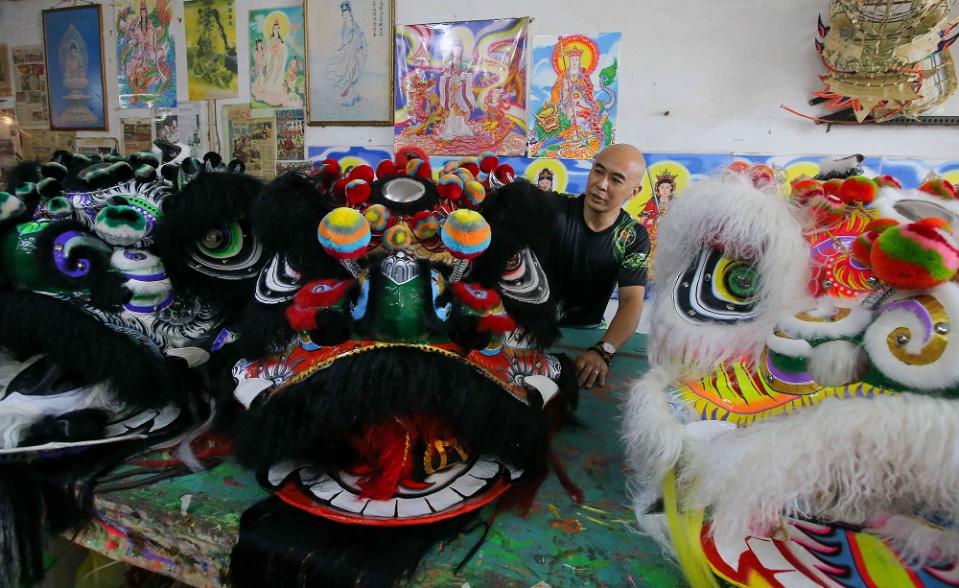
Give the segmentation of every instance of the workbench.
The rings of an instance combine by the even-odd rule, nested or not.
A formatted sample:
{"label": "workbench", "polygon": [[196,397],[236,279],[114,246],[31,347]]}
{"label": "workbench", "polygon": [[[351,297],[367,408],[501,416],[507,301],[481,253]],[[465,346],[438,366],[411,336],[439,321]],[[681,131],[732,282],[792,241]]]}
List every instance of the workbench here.
{"label": "workbench", "polygon": [[[457,575],[453,572],[480,537],[482,529],[436,548],[423,561],[410,585],[436,587],[471,587],[590,586],[678,586],[684,584],[677,568],[664,557],[659,546],[635,530],[635,521],[625,491],[624,457],[620,441],[620,404],[629,384],[647,369],[644,336],[636,335],[617,353],[606,387],[582,391],[577,415],[587,427],[559,432],[553,445],[573,482],[584,491],[585,501],[576,505],[553,474],[544,483],[530,512],[524,519],[508,513],[498,516],[483,545]],[[230,552],[237,539],[240,514],[267,496],[252,475],[227,458],[215,467],[204,472],[161,480],[147,486],[98,494],[95,499],[97,518],[73,538],[74,542],[113,558],[169,576],[193,586],[227,586]],[[574,356],[597,341],[601,331],[567,329],[556,350]]]}

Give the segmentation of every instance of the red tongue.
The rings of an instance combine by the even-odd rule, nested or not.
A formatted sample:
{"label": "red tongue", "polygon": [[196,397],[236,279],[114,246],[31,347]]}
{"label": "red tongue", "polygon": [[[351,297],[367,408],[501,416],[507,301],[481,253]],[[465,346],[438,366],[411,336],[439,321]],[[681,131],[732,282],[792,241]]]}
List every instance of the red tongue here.
{"label": "red tongue", "polygon": [[361,497],[377,500],[384,500],[394,497],[399,486],[414,490],[428,489],[429,484],[414,478],[414,472],[423,468],[415,468],[417,458],[423,461],[423,454],[413,452],[418,447],[430,447],[438,440],[451,438],[446,428],[434,419],[421,415],[397,417],[366,428],[363,434],[351,437],[351,442],[360,458],[359,463],[349,469],[359,477],[358,482]]}

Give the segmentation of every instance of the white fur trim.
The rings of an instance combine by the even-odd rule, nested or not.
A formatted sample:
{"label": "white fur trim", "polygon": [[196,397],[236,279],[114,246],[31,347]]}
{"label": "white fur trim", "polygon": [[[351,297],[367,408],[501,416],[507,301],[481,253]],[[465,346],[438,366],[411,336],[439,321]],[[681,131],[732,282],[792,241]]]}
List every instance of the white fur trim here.
{"label": "white fur trim", "polygon": [[[903,293],[885,304],[874,321],[865,332],[863,346],[873,364],[887,377],[917,391],[924,391],[951,388],[959,383],[959,333],[954,332],[959,326],[959,285],[950,282],[921,293]],[[926,338],[931,336],[919,315],[905,308],[894,307],[897,302],[910,300],[921,295],[933,296],[943,307],[947,318],[943,325],[951,331],[946,335],[947,343],[942,355],[934,362],[924,365],[903,362],[892,353],[887,337],[897,328],[906,327],[910,333],[910,340],[901,348],[907,353],[916,354],[924,347]],[[920,312],[923,318],[927,318],[924,312]]]}
{"label": "white fur trim", "polygon": [[860,380],[868,368],[868,360],[860,347],[849,341],[839,340],[825,342],[813,348],[812,353],[806,365],[809,374],[817,384],[825,386],[843,386]]}
{"label": "white fur trim", "polygon": [[[111,266],[119,271],[127,273],[137,272],[142,274],[147,273],[157,273],[165,271],[163,264],[159,257],[143,249],[121,249],[113,252],[111,256]],[[130,259],[124,255],[124,251],[130,251],[143,259]]]}
{"label": "white fur trim", "polygon": [[[880,514],[936,513],[948,520],[959,521],[959,407],[959,402],[909,394],[868,399],[839,400],[831,399],[800,413],[767,421],[702,442],[687,440],[678,487],[686,490],[685,506],[711,509],[713,529],[721,541],[749,535],[750,528],[773,527],[782,515],[861,524]],[[955,551],[955,546],[917,543],[913,555],[924,560],[935,549]],[[666,446],[671,450],[675,444],[670,440]]]}
{"label": "white fur trim", "polygon": [[892,515],[880,526],[869,531],[878,535],[909,563],[920,564],[928,560],[948,562],[959,560],[959,530],[935,527],[920,519],[899,515]]}
{"label": "white fur trim", "polygon": [[804,339],[849,337],[859,334],[868,326],[873,319],[873,312],[860,305],[862,298],[851,300],[839,300],[828,297],[823,297],[816,300],[814,306],[805,311],[806,315],[816,318],[826,318],[834,316],[843,309],[847,309],[851,312],[841,319],[821,322],[799,319],[800,312],[791,315],[780,321],[779,328],[790,335]]}
{"label": "white fur trim", "polygon": [[94,229],[101,238],[108,243],[115,246],[129,246],[138,243],[144,236],[146,232],[146,228],[138,229],[126,224],[122,224],[114,227],[108,225],[102,221],[96,221]]}
{"label": "white fur trim", "polygon": [[902,190],[891,187],[883,187],[872,206],[878,212],[880,217],[893,219],[900,222],[909,223],[927,217],[935,217],[942,218],[950,223],[954,231],[959,229],[959,201],[948,200],[913,189],[907,190]]}
{"label": "white fur trim", "polygon": [[7,197],[0,201],[0,222],[21,215],[26,209],[25,205],[20,198],[13,194],[8,194]]}
{"label": "white fur trim", "polygon": [[774,333],[768,336],[766,340],[766,344],[769,349],[774,352],[791,357],[809,357],[813,352],[812,346],[806,341],[802,339],[785,337]]}
{"label": "white fur trim", "polygon": [[[654,272],[658,296],[651,308],[650,354],[652,362],[686,366],[702,372],[710,370],[718,363],[758,352],[779,318],[795,311],[807,299],[806,284],[809,278],[809,248],[803,237],[799,210],[774,192],[755,189],[747,178],[729,177],[724,180],[705,180],[689,185],[659,223]],[[755,309],[756,318],[747,322],[694,324],[679,315],[675,302],[675,288],[677,281],[700,251],[714,243],[722,243],[729,257],[754,259],[760,278]]]}

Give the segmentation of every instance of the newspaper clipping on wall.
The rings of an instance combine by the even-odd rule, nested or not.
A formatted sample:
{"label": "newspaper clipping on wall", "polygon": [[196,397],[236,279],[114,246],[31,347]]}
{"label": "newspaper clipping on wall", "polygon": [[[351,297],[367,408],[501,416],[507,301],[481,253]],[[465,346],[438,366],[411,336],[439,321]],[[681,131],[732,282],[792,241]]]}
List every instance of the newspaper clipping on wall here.
{"label": "newspaper clipping on wall", "polygon": [[129,154],[146,151],[150,151],[152,147],[152,123],[151,119],[145,118],[131,118],[129,119],[121,119],[123,145],[122,146],[122,153],[129,155]]}
{"label": "newspaper clipping on wall", "polygon": [[62,150],[72,153],[76,152],[75,132],[69,131],[57,131],[38,129],[21,129],[19,135],[22,160],[48,161],[55,151]]}
{"label": "newspaper clipping on wall", "polygon": [[275,120],[273,111],[251,110],[247,105],[231,105],[223,107],[227,121],[227,142],[231,159],[239,159],[246,164],[246,173],[262,179],[272,179],[275,175],[275,151],[276,145]]}
{"label": "newspaper clipping on wall", "polygon": [[12,47],[17,117],[21,128],[49,128],[49,121],[45,65],[42,45]]}

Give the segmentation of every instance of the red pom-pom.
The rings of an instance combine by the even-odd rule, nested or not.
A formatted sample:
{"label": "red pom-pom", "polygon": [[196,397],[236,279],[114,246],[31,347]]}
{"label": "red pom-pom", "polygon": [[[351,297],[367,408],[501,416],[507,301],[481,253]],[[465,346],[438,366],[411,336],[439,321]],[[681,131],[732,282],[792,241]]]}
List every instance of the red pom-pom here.
{"label": "red pom-pom", "polygon": [[402,146],[395,151],[395,162],[397,170],[401,172],[405,169],[410,159],[419,159],[424,161],[428,161],[428,156],[425,151],[418,147],[410,146]]}
{"label": "red pom-pom", "polygon": [[348,175],[348,179],[352,181],[353,180],[361,179],[370,184],[374,179],[374,170],[368,165],[359,165],[351,169]]}
{"label": "red pom-pom", "polygon": [[734,161],[727,166],[726,170],[730,173],[742,174],[747,172],[750,168],[750,164],[746,162],[742,161]]}
{"label": "red pom-pom", "polygon": [[468,170],[475,177],[479,175],[480,169],[478,165],[472,161],[466,162],[461,164],[460,167]]}
{"label": "red pom-pom", "polygon": [[822,183],[817,180],[809,178],[803,178],[793,182],[791,192],[791,197],[800,204],[804,205],[810,201],[813,197],[819,196],[824,194]]}
{"label": "red pom-pom", "polygon": [[825,194],[830,195],[834,195],[838,196],[841,187],[844,180],[837,178],[833,178],[823,183],[823,187]]}
{"label": "red pom-pom", "polygon": [[454,183],[449,183],[445,184],[437,184],[437,190],[442,198],[452,200],[456,200],[461,197],[463,190],[461,185]]}
{"label": "red pom-pom", "polygon": [[342,201],[346,199],[346,186],[349,181],[347,178],[339,178],[333,185],[332,190],[334,197]]}
{"label": "red pom-pom", "polygon": [[871,179],[864,176],[853,176],[844,180],[840,186],[838,194],[841,200],[847,204],[863,203],[866,204],[870,203],[875,199],[879,188],[878,184]]}
{"label": "red pom-pom", "polygon": [[878,184],[880,188],[885,187],[890,187],[898,189],[902,189],[901,183],[894,177],[890,175],[883,175],[875,178],[874,181]]}
{"label": "red pom-pom", "polygon": [[852,257],[861,264],[866,266],[870,266],[871,249],[873,243],[880,233],[891,227],[898,226],[898,222],[892,219],[885,218],[881,218],[872,221],[866,225],[860,235],[858,235],[852,246]]}
{"label": "red pom-pom", "polygon": [[498,181],[503,185],[511,183],[515,180],[515,170],[510,164],[501,164],[496,169],[494,174]]}
{"label": "red pom-pom", "polygon": [[387,159],[380,162],[376,168],[376,177],[379,179],[395,176],[398,174],[396,166],[392,161]]}
{"label": "red pom-pom", "polygon": [[371,185],[364,180],[360,179],[355,179],[348,182],[345,188],[345,195],[347,203],[351,205],[356,205],[367,201],[371,193]]}
{"label": "red pom-pom", "polygon": [[432,179],[432,171],[428,160],[423,160],[415,159],[409,161],[406,166],[406,175],[423,179],[428,180]]}
{"label": "red pom-pom", "polygon": [[839,197],[835,194],[823,193],[825,194],[815,196],[809,200],[808,208],[815,221],[818,226],[826,226],[831,225],[841,220],[845,213],[845,205]]}
{"label": "red pom-pom", "polygon": [[924,182],[919,188],[920,191],[946,199],[952,200],[957,198],[957,194],[955,186],[950,182],[942,178],[937,178]]}
{"label": "red pom-pom", "polygon": [[332,180],[340,175],[340,166],[336,159],[328,158],[322,161],[317,167],[315,167],[312,173],[318,176],[322,179],[328,180]]}
{"label": "red pom-pom", "polygon": [[492,172],[496,169],[499,164],[498,159],[495,155],[486,155],[481,159],[479,167],[481,171],[488,174]]}
{"label": "red pom-pom", "polygon": [[949,224],[945,219],[934,217],[927,217],[914,222],[913,225],[925,227],[933,229],[944,229],[948,230]]}

